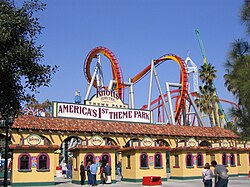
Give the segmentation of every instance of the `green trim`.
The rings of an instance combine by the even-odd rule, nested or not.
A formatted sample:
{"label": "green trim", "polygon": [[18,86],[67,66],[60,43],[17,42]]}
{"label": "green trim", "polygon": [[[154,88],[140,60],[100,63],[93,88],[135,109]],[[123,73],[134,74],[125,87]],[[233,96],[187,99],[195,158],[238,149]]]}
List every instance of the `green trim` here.
{"label": "green trim", "polygon": [[142,179],[135,179],[127,178],[123,178],[122,181],[129,182],[142,182]]}
{"label": "green trim", "polygon": [[202,177],[201,176],[197,176],[183,177],[179,176],[181,177],[171,176],[170,175],[170,179],[183,180],[187,180],[198,179],[202,179]]}
{"label": "green trim", "polygon": [[35,182],[25,183],[21,182],[23,183],[14,183],[10,184],[13,186],[11,187],[20,186],[50,186],[55,185],[55,182]]}
{"label": "green trim", "polygon": [[240,173],[242,174],[238,174],[238,176],[248,176],[248,173]]}
{"label": "green trim", "polygon": [[[81,181],[76,180],[72,180],[72,184],[81,184]],[[86,182],[86,181],[85,180],[85,182]]]}
{"label": "green trim", "polygon": [[[188,177],[176,176],[170,176],[170,179],[181,180],[189,180],[198,179],[202,179],[202,177],[200,176],[192,176]],[[238,174],[230,174],[229,177],[237,177],[240,175]],[[241,174],[242,176],[245,175],[244,176],[249,174]]]}
{"label": "green trim", "polygon": [[[141,183],[142,181],[142,179],[135,179],[127,178],[123,178],[122,181],[129,182],[136,182]],[[161,177],[162,181],[166,181],[169,179],[167,178],[162,178]]]}
{"label": "green trim", "polygon": [[229,177],[238,177],[240,175],[236,174],[229,174]]}

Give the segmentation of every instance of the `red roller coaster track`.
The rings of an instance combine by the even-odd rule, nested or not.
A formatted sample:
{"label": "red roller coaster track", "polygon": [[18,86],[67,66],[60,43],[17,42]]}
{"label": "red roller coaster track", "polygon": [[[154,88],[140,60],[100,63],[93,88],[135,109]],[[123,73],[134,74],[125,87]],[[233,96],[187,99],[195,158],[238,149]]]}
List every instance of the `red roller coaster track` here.
{"label": "red roller coaster track", "polygon": [[[96,57],[96,55],[100,53],[106,56],[109,60],[110,61],[112,70],[113,78],[116,82],[116,87],[114,88],[117,92],[120,98],[123,99],[123,87],[124,89],[123,82],[123,76],[122,71],[119,65],[119,63],[116,57],[115,56],[108,48],[100,46],[95,48],[90,51],[85,60],[84,66],[84,70],[85,76],[88,82],[90,82],[92,78],[90,70],[90,66],[92,61],[92,59]],[[94,87],[96,88],[97,86],[96,79],[94,82]]]}
{"label": "red roller coaster track", "polygon": [[[118,94],[122,100],[123,98],[123,93],[124,85],[122,72],[117,59],[115,56],[108,48],[104,47],[96,47],[90,51],[85,60],[84,66],[84,70],[85,76],[88,82],[90,82],[92,78],[90,70],[90,66],[93,58],[95,58],[98,53],[100,53],[106,56],[109,60],[110,61],[112,70],[113,78],[116,82],[116,85],[115,90],[117,90]],[[155,60],[154,61],[154,65],[157,66],[166,61],[171,60],[175,61],[180,67],[181,72],[180,81],[181,87],[179,90],[179,96],[176,102],[176,106],[175,121],[178,121],[182,109],[184,108],[185,102],[187,98],[188,78],[187,67],[185,62],[179,57],[175,55],[171,54],[167,54]],[[135,83],[142,79],[144,76],[148,74],[151,69],[151,64],[150,64],[143,70],[133,77],[130,82]],[[97,84],[95,79],[93,87],[97,87]]]}

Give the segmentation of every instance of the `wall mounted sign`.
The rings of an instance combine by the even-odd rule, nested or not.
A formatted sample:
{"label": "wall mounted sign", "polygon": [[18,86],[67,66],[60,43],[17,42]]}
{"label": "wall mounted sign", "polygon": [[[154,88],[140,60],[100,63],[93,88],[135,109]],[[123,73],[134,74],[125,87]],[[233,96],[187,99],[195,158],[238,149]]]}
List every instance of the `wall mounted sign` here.
{"label": "wall mounted sign", "polygon": [[90,141],[93,145],[98,146],[102,144],[103,142],[103,138],[99,136],[93,136]]}
{"label": "wall mounted sign", "polygon": [[44,141],[43,140],[39,135],[35,134],[32,134],[28,136],[24,141],[24,145],[44,145]]}
{"label": "wall mounted sign", "polygon": [[118,121],[130,122],[147,123],[151,123],[153,122],[152,115],[152,111],[143,110],[139,110],[120,108],[98,107],[100,106],[90,106],[86,105],[69,103],[53,102],[53,117],[65,117],[70,118],[91,119],[99,120]]}
{"label": "wall mounted sign", "polygon": [[153,141],[150,137],[146,137],[142,140],[142,144],[145,146],[151,146],[154,142]]}
{"label": "wall mounted sign", "polygon": [[192,147],[193,146],[198,146],[198,142],[193,138],[190,138],[188,141],[188,146]]}
{"label": "wall mounted sign", "polygon": [[223,140],[221,144],[222,147],[229,147],[229,142],[227,140]]}

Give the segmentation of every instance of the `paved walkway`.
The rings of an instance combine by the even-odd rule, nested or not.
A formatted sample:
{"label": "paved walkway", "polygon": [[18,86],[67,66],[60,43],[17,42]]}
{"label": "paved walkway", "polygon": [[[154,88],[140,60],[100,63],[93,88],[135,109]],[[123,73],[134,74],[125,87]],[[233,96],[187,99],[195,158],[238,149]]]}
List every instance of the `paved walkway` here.
{"label": "paved walkway", "polygon": [[[162,183],[161,187],[203,187],[203,183],[202,183],[201,179],[189,180],[177,180],[169,179],[169,180]],[[229,181],[229,183],[228,187],[250,187],[250,181],[248,177],[231,177]],[[117,183],[111,184],[106,184],[102,186],[106,187],[142,187],[142,183],[135,183],[119,181]],[[55,178],[56,185],[52,186],[55,187],[80,187],[80,185],[74,184],[71,183],[71,180],[67,179],[59,178]],[[102,185],[97,185],[101,187]],[[86,186],[88,185],[83,185]],[[40,186],[35,186],[38,187]]]}

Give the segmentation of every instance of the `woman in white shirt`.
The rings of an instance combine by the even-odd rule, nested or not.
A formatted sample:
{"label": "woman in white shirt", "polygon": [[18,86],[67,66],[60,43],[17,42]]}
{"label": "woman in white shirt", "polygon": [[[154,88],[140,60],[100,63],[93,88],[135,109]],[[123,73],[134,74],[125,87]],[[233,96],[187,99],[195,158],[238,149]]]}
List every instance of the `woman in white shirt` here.
{"label": "woman in white shirt", "polygon": [[212,181],[213,173],[211,169],[210,168],[210,164],[208,163],[206,163],[203,170],[202,171],[202,175],[204,186],[205,187],[212,187]]}

